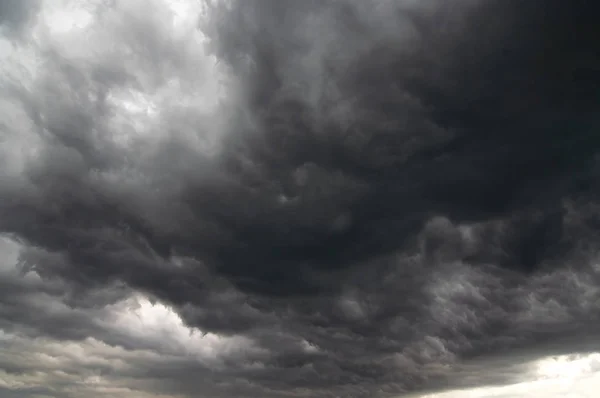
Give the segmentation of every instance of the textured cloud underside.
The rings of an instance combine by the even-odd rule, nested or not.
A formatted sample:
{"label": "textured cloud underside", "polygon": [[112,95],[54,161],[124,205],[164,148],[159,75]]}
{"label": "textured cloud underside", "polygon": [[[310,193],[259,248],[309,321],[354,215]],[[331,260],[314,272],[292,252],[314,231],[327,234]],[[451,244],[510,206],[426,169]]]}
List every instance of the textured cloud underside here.
{"label": "textured cloud underside", "polygon": [[430,393],[427,397],[558,396],[568,390],[580,397],[597,381],[597,339],[600,275],[598,260],[598,94],[600,87],[600,39],[594,2],[490,0],[358,1],[241,0],[237,1],[137,0],[0,1],[0,395],[8,397],[286,397],[372,397]]}

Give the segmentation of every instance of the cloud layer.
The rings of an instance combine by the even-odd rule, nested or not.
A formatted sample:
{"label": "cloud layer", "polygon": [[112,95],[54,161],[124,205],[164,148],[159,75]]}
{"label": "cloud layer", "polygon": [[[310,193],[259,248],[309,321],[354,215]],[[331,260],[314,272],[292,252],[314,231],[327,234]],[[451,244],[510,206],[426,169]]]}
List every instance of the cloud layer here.
{"label": "cloud layer", "polygon": [[593,2],[487,0],[363,1],[256,0],[200,2],[179,0],[63,1],[0,1],[0,63],[0,226],[1,241],[0,336],[0,395],[13,396],[131,396],[356,397],[390,396],[428,390],[521,382],[522,364],[544,355],[591,351],[597,342],[600,270],[598,263],[598,103],[600,50]]}

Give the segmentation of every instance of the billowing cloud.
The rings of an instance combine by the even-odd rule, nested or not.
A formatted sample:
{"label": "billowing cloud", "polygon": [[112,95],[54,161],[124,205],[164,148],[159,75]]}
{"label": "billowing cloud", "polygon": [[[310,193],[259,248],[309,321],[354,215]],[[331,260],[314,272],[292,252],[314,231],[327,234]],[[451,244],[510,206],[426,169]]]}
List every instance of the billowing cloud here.
{"label": "billowing cloud", "polygon": [[[600,269],[598,265],[598,102],[600,51],[595,6],[590,2],[487,0],[365,1],[351,0],[311,1],[275,0],[203,1],[173,0],[0,1],[0,86],[0,287],[0,396],[68,396],[355,397],[393,396],[445,389],[488,395],[521,394],[541,377],[531,366],[550,356],[579,355],[583,358],[597,346]],[[577,381],[595,377],[596,368],[576,373]]]}

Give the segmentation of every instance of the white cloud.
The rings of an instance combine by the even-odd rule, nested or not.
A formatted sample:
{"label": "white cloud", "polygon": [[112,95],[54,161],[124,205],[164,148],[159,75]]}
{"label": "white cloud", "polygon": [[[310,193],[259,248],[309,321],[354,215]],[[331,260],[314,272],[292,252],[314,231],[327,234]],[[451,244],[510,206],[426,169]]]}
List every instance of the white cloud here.
{"label": "white cloud", "polygon": [[[474,388],[421,395],[420,398],[557,398],[561,397],[572,398],[594,398],[600,388],[600,353],[591,353],[589,354],[565,355],[542,358],[531,362],[527,365],[530,371],[523,376],[523,381],[513,384],[501,386],[485,386]],[[494,373],[494,368],[489,370]]]}
{"label": "white cloud", "polygon": [[207,333],[197,329],[186,326],[180,317],[173,310],[161,303],[152,303],[148,298],[139,294],[107,308],[110,314],[106,318],[106,327],[116,333],[127,335],[131,339],[145,341],[149,346],[153,346],[162,351],[168,350],[174,355],[191,356],[197,360],[218,367],[220,358],[232,355],[258,351],[249,338],[234,336],[222,336],[212,333]]}

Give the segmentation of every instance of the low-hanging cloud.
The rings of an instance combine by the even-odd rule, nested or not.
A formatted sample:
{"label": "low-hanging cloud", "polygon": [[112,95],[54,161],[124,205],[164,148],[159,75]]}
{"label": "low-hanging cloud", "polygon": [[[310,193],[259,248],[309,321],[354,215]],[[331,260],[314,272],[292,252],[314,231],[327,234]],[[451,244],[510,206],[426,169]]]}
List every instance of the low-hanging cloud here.
{"label": "low-hanging cloud", "polygon": [[[50,383],[27,371],[31,363],[14,363],[0,357],[0,369],[16,376],[24,388],[0,384],[0,390],[16,396],[92,394],[154,394],[190,396],[390,396],[427,389],[509,383],[518,379],[520,358],[591,350],[596,342],[599,270],[597,263],[598,126],[599,49],[595,6],[590,2],[487,0],[435,1],[300,1],[284,0],[15,2],[0,0],[0,31],[5,32],[0,81],[0,252],[6,253],[0,283],[0,327],[18,346],[30,338],[57,355],[55,344],[114,357],[114,362],[88,366],[102,372],[102,382],[86,381],[78,391],[63,387],[81,379],[72,360],[60,362],[64,374]],[[127,317],[143,308],[146,322],[158,313],[170,327],[146,332]],[[473,360],[495,367],[499,356],[516,361],[495,376],[473,370]],[[48,384],[54,392],[25,390]]]}

